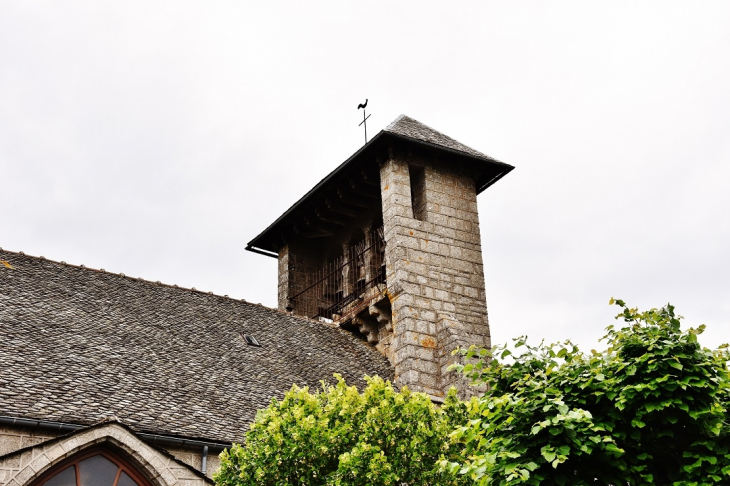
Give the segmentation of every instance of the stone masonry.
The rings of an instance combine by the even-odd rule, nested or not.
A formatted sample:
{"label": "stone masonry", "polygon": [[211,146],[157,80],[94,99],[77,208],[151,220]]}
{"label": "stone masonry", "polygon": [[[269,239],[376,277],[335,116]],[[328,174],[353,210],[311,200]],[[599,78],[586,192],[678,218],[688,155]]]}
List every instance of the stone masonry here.
{"label": "stone masonry", "polygon": [[61,434],[59,433],[49,433],[26,427],[8,426],[0,426],[0,457],[12,452],[44,442]]}
{"label": "stone masonry", "polygon": [[[462,357],[451,354],[456,348],[491,347],[476,196],[515,168],[475,150],[403,114],[326,177],[264,231],[248,243],[247,249],[279,258],[279,308],[297,315],[328,321],[352,333],[383,354],[395,369],[395,384],[429,394],[434,401],[441,401],[453,385],[463,399],[478,392],[448,368]],[[361,241],[372,255],[356,251]],[[377,230],[378,240],[368,240],[366,236]],[[377,255],[376,266],[366,263]]]}
{"label": "stone masonry", "polygon": [[[14,426],[0,426],[0,485],[9,484],[12,477],[22,472],[23,468],[50,448],[44,443],[55,444],[52,440],[63,435],[61,432]],[[200,471],[202,467],[202,450],[180,446],[178,447],[165,447],[165,451],[194,469]],[[217,453],[209,453],[207,457],[207,475],[210,479],[220,466],[220,459]],[[169,467],[178,468],[176,475],[180,477],[190,476],[189,472],[185,472],[177,465],[173,464]],[[78,441],[73,435],[65,442],[78,447]],[[197,484],[200,479],[196,477],[188,477],[188,484]],[[68,448],[62,457],[56,459],[62,459],[77,451]],[[23,449],[27,449],[22,453],[13,455],[14,452]],[[45,468],[51,463],[43,461],[43,467]],[[98,437],[107,437],[103,434],[95,432]],[[165,457],[159,456],[162,460],[167,461]],[[153,447],[148,450],[154,451]]]}
{"label": "stone masonry", "polygon": [[[72,434],[47,439],[37,444],[38,435],[31,430],[0,428],[0,441],[7,441],[5,446],[15,448],[17,444],[16,436],[24,444],[32,444],[15,452],[11,451],[0,457],[0,486],[23,486],[32,483],[34,479],[54,465],[92,446],[109,446],[128,455],[143,474],[156,486],[202,486],[213,483],[211,479],[205,479],[191,469],[200,469],[200,456],[192,452],[183,450],[170,451],[166,454],[140,440],[126,428],[113,423],[90,427]],[[209,455],[208,478],[219,468],[219,459],[214,455]],[[177,462],[175,458],[186,463]]]}
{"label": "stone masonry", "polygon": [[[387,286],[391,301],[394,333],[393,352],[397,384],[431,395],[434,400],[442,400],[451,385],[458,385],[461,397],[469,395],[469,391],[447,368],[455,360],[450,352],[458,346],[490,346],[475,183],[471,174],[457,164],[451,164],[434,156],[429,157],[391,151],[389,158],[381,167],[381,185],[386,247]],[[410,170],[417,171],[422,179],[416,183],[418,194],[412,194]],[[414,217],[413,200],[418,205],[416,214],[420,219]]]}

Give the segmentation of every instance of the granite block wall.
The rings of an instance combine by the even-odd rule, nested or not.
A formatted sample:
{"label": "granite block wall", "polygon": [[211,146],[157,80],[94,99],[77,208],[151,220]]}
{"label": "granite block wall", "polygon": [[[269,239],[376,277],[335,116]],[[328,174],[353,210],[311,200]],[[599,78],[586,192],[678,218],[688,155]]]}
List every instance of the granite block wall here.
{"label": "granite block wall", "polygon": [[57,436],[58,434],[49,433],[35,428],[31,428],[12,426],[0,426],[0,457],[20,449],[35,445],[48,440]]}
{"label": "granite block wall", "polygon": [[[447,370],[451,348],[473,344],[486,347],[491,346],[487,312],[475,184],[471,174],[457,164],[422,156],[392,154],[381,167],[381,188],[386,249],[386,269],[388,290],[391,300],[394,334],[392,348],[396,373],[396,383],[430,395],[437,401],[442,399],[450,386],[455,385],[462,389],[462,396],[470,394]],[[449,333],[440,332],[442,339],[448,338],[448,342],[439,342],[439,324],[443,330],[446,322],[451,322]],[[411,171],[418,171],[419,177],[413,179],[419,181],[412,194]],[[414,200],[418,206],[414,214]]]}

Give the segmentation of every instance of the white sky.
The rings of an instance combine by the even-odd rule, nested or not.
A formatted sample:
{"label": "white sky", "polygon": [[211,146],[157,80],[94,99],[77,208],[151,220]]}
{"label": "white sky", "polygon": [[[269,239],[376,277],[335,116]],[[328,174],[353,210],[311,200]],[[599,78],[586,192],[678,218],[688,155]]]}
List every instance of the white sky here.
{"label": "white sky", "polygon": [[730,339],[730,2],[375,2],[242,2],[208,1],[40,2],[0,0],[0,247],[276,306],[276,260],[244,251],[245,244],[363,144],[357,104],[368,98],[370,136],[403,113],[517,168],[479,198],[488,305],[494,343],[524,334],[549,340],[571,338],[590,350],[616,312],[606,304],[612,295],[644,309],[672,302],[690,325],[708,324],[703,343],[711,347]]}

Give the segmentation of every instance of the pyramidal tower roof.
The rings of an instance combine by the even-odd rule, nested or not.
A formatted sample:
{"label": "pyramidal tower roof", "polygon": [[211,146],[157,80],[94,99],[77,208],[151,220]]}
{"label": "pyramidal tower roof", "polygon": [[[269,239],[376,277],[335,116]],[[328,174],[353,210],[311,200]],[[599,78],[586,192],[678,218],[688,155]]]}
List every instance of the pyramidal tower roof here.
{"label": "pyramidal tower roof", "polygon": [[484,160],[497,161],[489,156],[471,148],[444,134],[412,118],[402,114],[383,130],[384,131],[430,144],[446,149],[464,153]]}
{"label": "pyramidal tower roof", "polygon": [[296,231],[305,222],[327,217],[320,214],[336,200],[343,197],[343,191],[376,200],[380,200],[379,166],[396,150],[426,154],[460,165],[474,174],[476,193],[480,193],[515,168],[469,147],[442,133],[406,115],[401,115],[389,125],[378,133],[355,153],[331,172],[261,233],[248,243],[246,249],[269,256],[276,257],[282,241],[287,239],[292,230]]}

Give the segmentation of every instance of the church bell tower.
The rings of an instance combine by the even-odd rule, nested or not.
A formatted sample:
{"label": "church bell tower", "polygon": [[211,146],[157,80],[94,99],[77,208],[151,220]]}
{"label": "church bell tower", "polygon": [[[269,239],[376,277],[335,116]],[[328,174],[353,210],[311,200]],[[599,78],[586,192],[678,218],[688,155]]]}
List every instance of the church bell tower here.
{"label": "church bell tower", "polygon": [[278,309],[309,318],[331,322],[361,337],[385,355],[395,367],[396,384],[429,394],[434,400],[441,401],[450,387],[455,385],[463,398],[471,393],[448,367],[457,359],[450,354],[457,346],[491,346],[476,196],[514,168],[472,149],[403,114],[325,178],[248,245],[247,250],[278,258]]}

